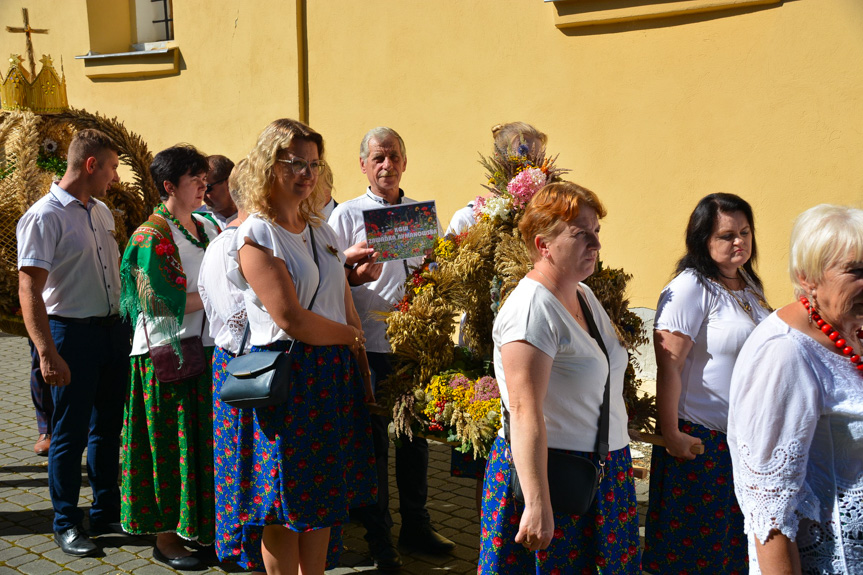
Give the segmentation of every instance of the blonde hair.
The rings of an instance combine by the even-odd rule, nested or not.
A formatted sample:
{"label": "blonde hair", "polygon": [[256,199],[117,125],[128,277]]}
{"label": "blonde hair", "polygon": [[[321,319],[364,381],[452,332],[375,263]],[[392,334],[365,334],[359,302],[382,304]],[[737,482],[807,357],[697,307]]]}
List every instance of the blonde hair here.
{"label": "blonde hair", "polygon": [[229,193],[232,200],[238,209],[244,209],[244,199],[241,190],[241,185],[243,176],[241,172],[246,169],[248,162],[247,158],[242,158],[239,163],[235,165],[230,174],[228,181]]}
{"label": "blonde hair", "polygon": [[533,262],[537,261],[540,256],[535,244],[535,238],[539,236],[549,240],[555,238],[563,229],[565,222],[569,222],[577,217],[583,204],[595,210],[599,218],[604,218],[607,212],[596,194],[588,189],[570,182],[563,181],[546,185],[531,199],[519,223],[518,227]]}
{"label": "blonde hair", "polygon": [[547,142],[547,135],[531,125],[521,121],[502,124],[498,124],[491,128],[494,140],[495,151],[505,152],[508,155],[516,155],[518,149],[521,144],[527,145],[530,154],[539,156],[544,155],[545,149]]}
{"label": "blonde hair", "polygon": [[[305,124],[296,120],[283,118],[274,121],[265,128],[258,138],[256,145],[247,157],[245,168],[240,172],[239,185],[243,204],[248,213],[256,212],[269,220],[275,220],[276,215],[271,203],[271,196],[275,179],[274,170],[279,152],[289,147],[295,139],[314,143],[317,147],[320,160],[324,160],[324,144],[322,136]],[[316,183],[310,196],[301,202],[299,209],[302,219],[316,227],[324,221],[320,208],[322,188]]]}
{"label": "blonde hair", "polygon": [[794,224],[791,235],[789,271],[796,296],[807,295],[800,278],[812,283],[818,283],[823,279],[825,271],[845,261],[863,261],[863,210],[846,206],[821,204],[807,210],[798,216]]}

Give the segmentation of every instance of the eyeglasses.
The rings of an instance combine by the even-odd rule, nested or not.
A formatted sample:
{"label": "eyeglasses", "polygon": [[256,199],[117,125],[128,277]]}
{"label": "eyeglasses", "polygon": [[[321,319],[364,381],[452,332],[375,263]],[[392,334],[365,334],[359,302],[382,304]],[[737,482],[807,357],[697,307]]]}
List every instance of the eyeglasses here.
{"label": "eyeglasses", "polygon": [[309,162],[295,158],[290,160],[282,159],[278,159],[279,162],[290,165],[292,171],[295,175],[299,175],[305,172],[308,167],[311,173],[321,173],[325,165],[325,161],[315,161]]}
{"label": "eyeglasses", "polygon": [[228,178],[224,178],[215,182],[206,184],[206,192],[204,193],[210,193],[214,186],[215,186],[219,184],[228,180]]}

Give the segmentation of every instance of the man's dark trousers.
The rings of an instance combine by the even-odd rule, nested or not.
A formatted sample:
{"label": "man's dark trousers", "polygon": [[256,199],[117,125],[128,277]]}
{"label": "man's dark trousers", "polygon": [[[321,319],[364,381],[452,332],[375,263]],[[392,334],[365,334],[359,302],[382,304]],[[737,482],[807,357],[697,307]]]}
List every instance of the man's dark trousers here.
{"label": "man's dark trousers", "polygon": [[[427,479],[428,459],[428,444],[425,438],[415,438],[410,442],[406,437],[397,439],[396,456],[396,480],[399,492],[400,513],[403,526],[418,526],[430,523],[430,518],[426,508],[428,489]],[[389,508],[388,459],[389,437],[387,432],[388,418],[372,414],[371,420],[378,479],[378,504],[358,509],[355,513],[362,522],[367,532],[366,537],[367,541],[376,541],[388,536],[393,523]],[[376,377],[378,389],[383,381],[392,371],[391,354],[367,352],[370,366]]]}
{"label": "man's dark trousers", "polygon": [[61,357],[66,361],[71,373],[71,381],[68,385],[51,389],[54,406],[52,425],[53,434],[49,454],[49,489],[55,513],[53,528],[57,533],[82,523],[83,513],[78,507],[81,480],[81,457],[87,448],[87,471],[93,494],[93,503],[90,513],[90,523],[106,523],[119,521],[120,503],[118,482],[120,437],[126,391],[129,381],[130,332],[127,324],[119,321],[107,322],[101,318],[88,320],[53,319],[49,320],[51,336]]}

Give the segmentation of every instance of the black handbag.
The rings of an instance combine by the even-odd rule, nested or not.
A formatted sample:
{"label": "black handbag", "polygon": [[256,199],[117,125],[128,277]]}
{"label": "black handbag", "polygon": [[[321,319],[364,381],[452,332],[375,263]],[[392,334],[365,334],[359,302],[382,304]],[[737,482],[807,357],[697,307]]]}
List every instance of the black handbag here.
{"label": "black handbag", "polygon": [[[554,514],[573,515],[584,515],[591,507],[604,474],[605,462],[609,452],[608,436],[609,431],[610,373],[610,363],[600,413],[596,450],[598,465],[589,459],[563,450],[548,448],[547,476],[552,507]],[[590,335],[595,339],[608,360],[608,354],[591,312],[583,297],[579,291],[578,296],[588,326]],[[513,497],[522,504],[525,500],[514,462],[510,466],[510,489]],[[508,411],[501,401],[502,410],[504,414],[504,430],[507,443],[511,444]]]}
{"label": "black handbag", "polygon": [[[220,400],[233,407],[242,408],[254,408],[280,404],[287,401],[292,384],[293,372],[290,359],[296,340],[292,341],[291,345],[287,352],[277,351],[263,351],[242,355],[250,332],[250,327],[247,321],[239,349],[239,355],[228,362],[226,369],[228,374],[223,383],[220,392]],[[318,258],[313,229],[309,226],[314,262],[318,267]],[[312,310],[320,285],[320,280],[307,309]]]}
{"label": "black handbag", "polygon": [[171,345],[150,346],[146,322],[146,317],[143,317],[143,325],[150,359],[153,366],[156,379],[163,383],[171,383],[199,376],[207,370],[207,361],[202,340],[203,331],[206,320],[202,320],[201,335],[193,336],[180,340],[183,364],[180,364],[180,358]]}

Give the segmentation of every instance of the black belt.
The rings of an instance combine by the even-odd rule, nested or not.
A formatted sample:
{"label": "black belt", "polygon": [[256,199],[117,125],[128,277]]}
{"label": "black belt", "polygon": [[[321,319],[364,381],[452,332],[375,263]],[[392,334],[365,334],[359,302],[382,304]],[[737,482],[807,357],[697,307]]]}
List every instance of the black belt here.
{"label": "black belt", "polygon": [[120,315],[113,315],[97,317],[79,318],[72,318],[55,315],[48,315],[49,320],[53,320],[65,323],[87,325],[105,327],[109,327],[120,321]]}

